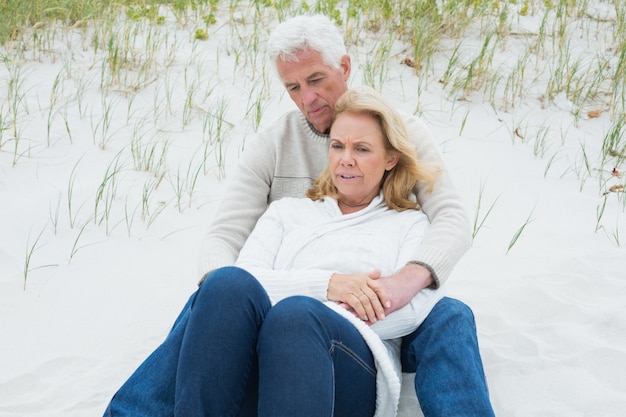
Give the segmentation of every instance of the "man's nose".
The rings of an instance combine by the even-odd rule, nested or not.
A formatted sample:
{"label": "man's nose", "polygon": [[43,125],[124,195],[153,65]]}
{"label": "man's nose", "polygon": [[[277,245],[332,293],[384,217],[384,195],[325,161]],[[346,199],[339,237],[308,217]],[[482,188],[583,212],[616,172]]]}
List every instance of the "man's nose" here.
{"label": "man's nose", "polygon": [[307,87],[303,87],[302,90],[302,97],[303,103],[306,107],[307,106],[311,104],[316,100],[317,96],[317,95],[313,89]]}

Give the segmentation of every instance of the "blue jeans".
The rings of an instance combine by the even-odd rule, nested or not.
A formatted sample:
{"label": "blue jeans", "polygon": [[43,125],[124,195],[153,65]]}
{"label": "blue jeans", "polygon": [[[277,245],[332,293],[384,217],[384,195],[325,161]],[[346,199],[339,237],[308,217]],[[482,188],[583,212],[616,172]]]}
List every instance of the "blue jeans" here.
{"label": "blue jeans", "polygon": [[470,308],[462,302],[445,296],[435,306],[426,319],[417,330],[403,338],[401,353],[403,372],[416,373],[414,383],[419,402],[425,417],[493,417],[494,413],[490,401],[477,339],[474,317]]}
{"label": "blue jeans", "polygon": [[350,322],[315,299],[302,296],[288,297],[276,304],[269,312],[261,330],[258,343],[259,373],[259,399],[258,404],[259,416],[276,417],[304,416],[309,417],[337,416],[346,417],[374,416],[376,399],[376,371],[374,359],[369,348],[358,331]]}
{"label": "blue jeans", "polygon": [[[333,415],[364,416],[373,414],[375,403],[375,366],[369,349],[356,329],[346,320],[317,301],[306,297],[293,297],[284,300],[272,308],[266,292],[254,277],[239,268],[229,267],[212,272],[185,306],[165,341],[140,366],[114,396],[104,416],[131,416],[135,417],[186,416],[312,416]],[[356,408],[353,398],[364,392],[371,401],[362,401]]]}
{"label": "blue jeans", "polygon": [[[478,347],[473,315],[468,307],[459,301],[447,297],[440,300],[418,330],[403,338],[402,355],[403,371],[416,373],[415,386],[425,417],[452,416],[493,416]],[[198,310],[194,304],[197,298],[204,299],[204,293],[209,295],[223,276],[250,284],[257,291],[255,280],[245,279],[246,273],[236,268],[225,268],[211,274],[199,290],[193,294],[179,316],[166,340],[145,360],[113,397],[105,413],[109,417],[129,416],[134,417],[174,417],[177,385],[182,386],[177,377],[179,362],[182,358],[181,348],[192,315]],[[248,381],[238,395],[244,390],[245,394],[239,413],[226,414],[241,417],[255,416],[257,407],[256,388],[257,369],[253,360]],[[277,358],[260,363],[264,369],[273,364],[281,366],[290,354],[289,360],[300,365],[308,365],[298,361],[298,350],[290,348],[290,343],[298,337],[291,335],[288,344],[282,345],[284,352],[274,354]],[[262,332],[270,327],[266,316],[257,345],[259,352],[267,353],[268,340]],[[273,404],[281,404],[286,399],[293,399],[297,396],[285,395],[275,401],[258,399],[259,409],[264,411]],[[290,298],[279,303],[266,314],[278,314],[284,307],[287,312],[292,302]],[[263,387],[273,384],[264,371],[260,391],[263,399],[270,397]],[[304,384],[302,374],[297,374],[290,382],[294,388],[297,382]],[[276,336],[274,349],[281,348],[281,336]],[[235,297],[235,305],[244,305],[243,301]],[[314,395],[300,397],[316,400]],[[307,330],[308,337],[314,337],[313,332]],[[251,306],[246,309],[258,310],[258,306]],[[340,389],[350,384],[337,384]],[[291,313],[286,312],[282,319],[289,317]],[[232,317],[228,316],[225,322],[229,323]],[[293,331],[299,330],[299,326],[294,326]],[[306,358],[304,352],[299,358]],[[284,372],[291,368],[284,366]],[[239,382],[245,380],[240,375]],[[305,384],[307,390],[311,384]]]}

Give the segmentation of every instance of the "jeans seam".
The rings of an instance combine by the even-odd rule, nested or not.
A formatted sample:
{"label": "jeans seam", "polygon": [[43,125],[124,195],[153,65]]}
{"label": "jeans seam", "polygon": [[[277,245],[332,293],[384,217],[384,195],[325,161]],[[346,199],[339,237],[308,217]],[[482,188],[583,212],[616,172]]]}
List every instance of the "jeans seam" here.
{"label": "jeans seam", "polygon": [[331,340],[331,347],[329,350],[329,354],[333,355],[332,354],[335,349],[339,349],[347,354],[369,373],[373,376],[377,375],[376,374],[376,370],[371,367],[356,354],[351,350],[347,346],[340,342],[335,340]]}

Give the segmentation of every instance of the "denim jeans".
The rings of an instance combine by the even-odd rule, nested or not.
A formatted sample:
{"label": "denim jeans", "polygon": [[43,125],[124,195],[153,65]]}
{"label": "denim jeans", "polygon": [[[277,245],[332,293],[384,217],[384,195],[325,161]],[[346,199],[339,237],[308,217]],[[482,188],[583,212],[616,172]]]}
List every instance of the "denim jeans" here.
{"label": "denim jeans", "polygon": [[[415,388],[425,417],[454,416],[475,417],[493,417],[478,347],[473,314],[469,308],[460,301],[445,297],[436,306],[417,330],[403,339],[402,352],[403,371],[416,373]],[[185,388],[178,378],[183,368],[179,369],[179,363],[187,363],[190,372],[194,372],[193,360],[184,359],[181,350],[192,316],[199,312],[198,303],[205,299],[204,294],[210,295],[221,281],[229,282],[223,295],[215,294],[215,303],[220,304],[219,298],[232,295],[233,281],[242,282],[245,293],[254,292],[261,293],[258,283],[239,268],[223,268],[211,274],[196,293],[192,295],[180,314],[167,338],[137,369],[113,397],[105,413],[108,417],[174,417],[177,390],[184,394]],[[298,346],[292,342],[300,337],[284,335],[290,342],[282,344],[281,331],[290,321],[293,300],[287,299],[270,309],[264,302],[257,300],[248,306],[236,295],[233,305],[238,305],[249,315],[254,315],[267,308],[266,314],[284,322],[280,325],[270,324],[266,316],[256,345],[263,357],[259,365],[263,370],[258,408],[264,413],[275,413],[272,407],[297,398],[291,389],[322,389],[321,384],[306,383],[320,367],[312,366],[310,371],[289,376],[289,382],[280,388],[287,394],[269,393],[263,388],[284,382],[280,380],[291,367],[285,365],[290,361],[301,366],[309,365],[305,350],[309,346]],[[237,378],[238,388],[235,393],[228,391],[223,401],[231,401],[231,394],[240,400],[244,391],[243,402],[238,413],[223,414],[244,417],[257,416],[257,370],[255,357],[249,367],[248,381],[241,375]],[[303,309],[297,324],[287,330],[295,332],[300,330],[312,338],[321,337],[302,325],[312,321],[304,318],[320,313]],[[341,343],[331,347],[337,361],[355,354],[359,349],[341,351]],[[318,405],[318,392],[311,396],[308,392],[299,398],[307,399],[314,405]],[[219,363],[242,367],[242,361],[235,363],[217,358]],[[350,383],[336,382],[337,389],[350,388]],[[232,318],[230,310],[222,323],[230,325]],[[273,366],[281,372],[274,375],[266,373]],[[274,338],[263,332],[273,327]],[[189,379],[199,381],[205,376],[193,375]],[[335,416],[348,415],[336,408]],[[211,296],[206,296],[207,305],[213,303]],[[364,397],[360,392],[356,404]],[[238,335],[232,342],[241,340]],[[218,386],[227,382],[221,379]],[[308,301],[302,304],[317,304]],[[347,392],[346,397],[354,394]]]}
{"label": "denim jeans", "polygon": [[261,330],[258,345],[259,371],[259,416],[268,417],[322,417],[326,416],[357,417],[374,416],[376,397],[376,369],[371,351],[356,328],[347,320],[318,301],[308,297],[296,296],[287,298],[276,304],[270,311]]}
{"label": "denim jeans", "polygon": [[[222,417],[285,416],[364,416],[373,414],[375,405],[375,368],[371,352],[357,330],[346,320],[317,301],[306,297],[292,297],[284,300],[272,308],[266,292],[254,277],[239,268],[227,267],[216,271],[209,275],[199,290],[191,296],[166,339],[140,366],[113,397],[104,416],[160,417],[171,416],[218,416]],[[370,401],[358,401],[356,407],[353,398],[365,398]]]}
{"label": "denim jeans", "polygon": [[467,305],[455,299],[444,297],[435,306],[426,319],[417,330],[403,338],[401,353],[403,372],[415,373],[414,385],[424,417],[494,417],[494,412],[491,405],[479,350],[473,313]]}

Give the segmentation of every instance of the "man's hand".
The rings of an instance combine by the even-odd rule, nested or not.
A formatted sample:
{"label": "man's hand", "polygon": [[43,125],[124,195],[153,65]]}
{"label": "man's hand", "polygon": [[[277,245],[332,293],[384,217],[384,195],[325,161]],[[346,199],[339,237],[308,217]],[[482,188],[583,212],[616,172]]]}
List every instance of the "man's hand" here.
{"label": "man's hand", "polygon": [[384,286],[379,281],[381,271],[375,270],[367,274],[345,274],[335,273],[330,277],[327,293],[327,299],[338,302],[368,324],[372,324],[385,318],[385,308],[391,307],[391,301]]}
{"label": "man's hand", "polygon": [[407,264],[395,274],[381,278],[376,281],[378,285],[382,284],[385,293],[390,301],[390,305],[384,310],[387,315],[403,307],[409,303],[414,296],[418,294],[421,290],[430,286],[433,281],[430,271],[423,266],[416,264]]}

